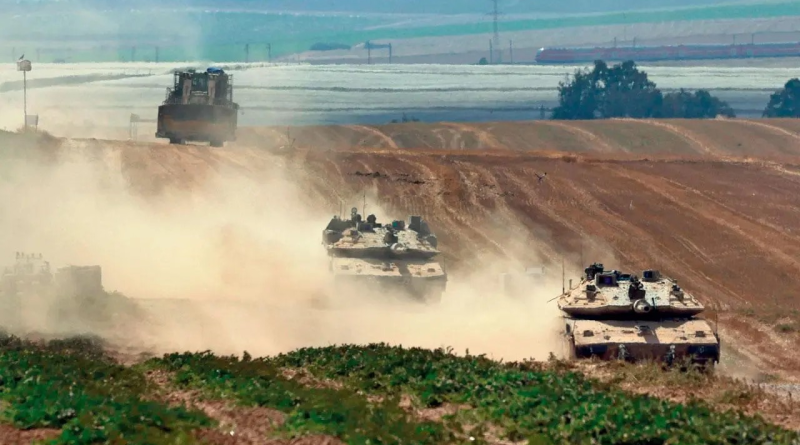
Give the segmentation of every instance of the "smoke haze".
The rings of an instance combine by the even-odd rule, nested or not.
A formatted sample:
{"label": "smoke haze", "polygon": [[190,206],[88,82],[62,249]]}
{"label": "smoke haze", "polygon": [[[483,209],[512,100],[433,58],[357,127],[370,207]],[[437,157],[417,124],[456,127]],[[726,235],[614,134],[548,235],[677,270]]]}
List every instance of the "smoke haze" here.
{"label": "smoke haze", "polygon": [[[454,347],[457,352],[485,353],[503,359],[544,358],[551,352],[560,353],[556,332],[560,324],[555,304],[546,302],[560,292],[561,277],[550,276],[547,282],[531,285],[529,293],[516,299],[501,295],[499,273],[519,270],[519,258],[475,258],[468,261],[476,267],[451,276],[441,305],[425,306],[394,295],[362,293],[333,294],[321,233],[332,214],[312,204],[316,198],[304,191],[302,174],[286,172],[277,161],[255,171],[215,166],[202,183],[183,189],[162,183],[158,193],[142,194],[130,186],[132,171],[123,172],[119,145],[99,142],[93,151],[64,147],[57,163],[47,163],[8,158],[0,184],[0,197],[9,209],[0,216],[0,248],[10,263],[14,251],[41,252],[53,265],[102,265],[104,288],[121,292],[136,301],[136,309],[121,301],[115,323],[98,328],[77,319],[71,327],[49,315],[48,302],[27,301],[27,331],[49,332],[57,323],[60,333],[78,333],[91,329],[127,350],[156,353],[210,349],[218,353],[269,355],[300,347],[347,343],[385,342],[407,346]],[[367,210],[385,221],[406,216],[386,214],[374,193],[368,193]],[[146,176],[150,165],[135,165],[136,174]],[[95,308],[80,308],[88,315]],[[149,162],[157,163],[157,152]]]}

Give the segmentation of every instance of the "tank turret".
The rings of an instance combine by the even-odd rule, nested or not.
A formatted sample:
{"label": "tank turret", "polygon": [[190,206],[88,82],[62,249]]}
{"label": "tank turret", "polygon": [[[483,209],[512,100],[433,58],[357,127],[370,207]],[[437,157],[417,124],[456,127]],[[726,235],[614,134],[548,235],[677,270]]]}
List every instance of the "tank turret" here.
{"label": "tank turret", "polygon": [[435,258],[439,253],[437,236],[431,231],[427,222],[420,216],[410,216],[409,221],[395,220],[388,224],[379,223],[375,215],[368,215],[365,221],[357,208],[352,208],[349,220],[334,215],[323,232],[323,243],[330,258],[330,267],[337,284],[367,284],[368,288],[383,291],[399,290],[417,299],[432,302],[439,301],[446,287],[447,275],[443,267]]}
{"label": "tank turret", "polygon": [[645,359],[665,360],[671,362],[678,357],[689,356],[693,361],[703,364],[719,362],[720,344],[717,334],[706,321],[695,317],[704,311],[704,306],[692,295],[684,291],[674,279],[664,276],[657,270],[643,270],[641,279],[636,275],[624,273],[616,270],[606,270],[602,264],[596,263],[584,269],[584,275],[576,287],[572,287],[556,299],[566,321],[565,334],[569,342],[572,356],[578,358],[596,356],[607,359],[620,358],[632,360]]}

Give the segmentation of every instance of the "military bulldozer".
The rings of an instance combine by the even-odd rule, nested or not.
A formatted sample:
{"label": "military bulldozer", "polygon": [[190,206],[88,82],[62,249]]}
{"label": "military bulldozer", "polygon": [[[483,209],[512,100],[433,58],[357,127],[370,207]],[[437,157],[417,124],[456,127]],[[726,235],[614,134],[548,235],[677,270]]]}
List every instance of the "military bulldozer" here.
{"label": "military bulldozer", "polygon": [[668,364],[686,360],[702,366],[712,365],[720,360],[720,339],[715,329],[704,319],[695,317],[706,309],[696,298],[682,289],[675,280],[664,276],[657,270],[644,270],[641,278],[615,270],[605,270],[603,264],[595,263],[585,269],[585,273],[577,287],[568,290],[558,297],[558,306],[564,314],[565,326],[564,334],[567,340],[571,358],[584,358],[597,357],[604,360],[620,359],[628,361],[651,360]]}
{"label": "military bulldozer", "polygon": [[174,86],[167,89],[166,99],[158,109],[156,138],[168,138],[171,144],[183,144],[188,141],[209,142],[211,146],[220,147],[227,141],[235,141],[239,106],[233,99],[233,76],[217,68],[208,68],[205,72],[187,71],[174,73]]}
{"label": "military bulldozer", "polygon": [[17,251],[14,264],[4,268],[0,281],[0,323],[3,327],[20,328],[23,322],[21,314],[48,310],[52,319],[66,323],[81,316],[88,310],[96,309],[98,299],[103,300],[106,296],[102,283],[102,272],[100,266],[66,266],[53,270],[49,262],[45,260],[41,254],[30,254]]}
{"label": "military bulldozer", "polygon": [[377,293],[390,293],[399,292],[416,300],[429,303],[439,303],[446,288],[448,276],[442,264],[434,258],[439,254],[437,239],[421,216],[411,216],[409,222],[395,220],[386,225],[378,222],[375,215],[369,215],[364,222],[357,208],[352,208],[350,220],[334,216],[323,232],[323,243],[327,250],[330,262],[330,269],[338,289],[364,290]]}

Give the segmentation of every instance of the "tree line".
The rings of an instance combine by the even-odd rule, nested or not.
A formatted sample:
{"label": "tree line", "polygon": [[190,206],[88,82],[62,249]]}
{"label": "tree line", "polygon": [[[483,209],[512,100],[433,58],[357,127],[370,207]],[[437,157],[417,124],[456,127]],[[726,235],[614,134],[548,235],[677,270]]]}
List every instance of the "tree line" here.
{"label": "tree line", "polygon": [[[736,117],[733,109],[724,101],[711,95],[707,90],[687,91],[683,89],[665,94],[649,79],[647,73],[638,69],[634,61],[627,61],[610,67],[604,61],[596,61],[592,69],[577,70],[571,78],[559,83],[559,104],[553,111],[551,118],[561,120],[623,118],[685,118],[694,119],[723,117]],[[763,117],[800,117],[800,79],[795,78],[788,81],[782,89],[773,94],[763,113]]]}

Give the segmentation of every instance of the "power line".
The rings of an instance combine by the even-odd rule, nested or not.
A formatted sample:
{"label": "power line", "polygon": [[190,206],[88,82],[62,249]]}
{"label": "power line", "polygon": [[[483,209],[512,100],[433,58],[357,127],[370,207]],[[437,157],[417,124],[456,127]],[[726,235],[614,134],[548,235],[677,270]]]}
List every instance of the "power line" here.
{"label": "power line", "polygon": [[502,52],[499,33],[499,0],[492,0],[493,4],[493,50],[498,52],[492,59],[498,63],[502,63]]}

